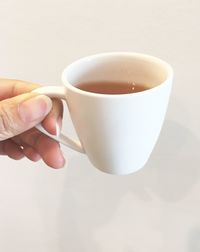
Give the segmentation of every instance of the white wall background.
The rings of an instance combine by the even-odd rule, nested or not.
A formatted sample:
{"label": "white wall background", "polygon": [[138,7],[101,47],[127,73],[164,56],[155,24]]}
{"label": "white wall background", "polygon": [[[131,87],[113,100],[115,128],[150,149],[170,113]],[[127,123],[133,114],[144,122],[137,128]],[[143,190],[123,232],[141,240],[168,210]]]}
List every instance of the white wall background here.
{"label": "white wall background", "polygon": [[[28,160],[16,161],[0,156],[0,251],[5,252],[112,252],[200,252],[200,111],[200,83],[199,72],[200,54],[199,50],[200,40],[200,5],[198,0],[117,0],[113,1],[75,0],[0,0],[0,76],[21,79],[41,83],[45,85],[60,84],[60,75],[63,68],[74,60],[89,54],[108,51],[136,51],[150,54],[163,58],[173,65],[175,73],[173,90],[166,120],[158,143],[147,165],[139,172],[129,176],[119,177],[103,174],[91,166],[87,158],[65,148],[63,150],[69,161],[68,167],[59,171],[48,168],[42,162],[32,163]],[[74,134],[70,120],[66,120],[64,130]]]}

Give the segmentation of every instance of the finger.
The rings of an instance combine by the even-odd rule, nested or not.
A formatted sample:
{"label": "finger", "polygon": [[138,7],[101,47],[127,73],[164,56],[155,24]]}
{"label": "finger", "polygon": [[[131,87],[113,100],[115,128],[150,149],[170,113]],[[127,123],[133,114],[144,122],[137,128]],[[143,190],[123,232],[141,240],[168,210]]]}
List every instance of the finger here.
{"label": "finger", "polygon": [[18,137],[13,138],[17,143],[22,145],[26,144],[34,148],[41,157],[45,163],[49,166],[53,168],[60,168],[64,166],[65,164],[65,160],[61,151],[59,143],[48,137],[36,130],[31,130],[29,131],[24,133]]}
{"label": "finger", "polygon": [[52,99],[53,103],[53,106],[51,111],[50,112],[43,121],[42,124],[45,129],[51,134],[59,136],[58,135],[60,134],[62,125],[63,110],[63,106],[62,101],[61,101],[57,99]]}
{"label": "finger", "polygon": [[20,147],[15,143],[11,140],[9,140],[11,139],[7,140],[3,142],[2,141],[2,145],[3,153],[5,154],[11,158],[17,160],[23,159],[24,155]]}
{"label": "finger", "polygon": [[39,161],[41,158],[41,156],[39,154],[35,149],[28,145],[27,144],[23,144],[22,151],[27,158],[32,161],[35,162]]}
{"label": "finger", "polygon": [[28,82],[18,80],[8,79],[2,79],[1,77],[0,82],[0,89],[1,87],[0,100],[1,100],[13,97],[21,94],[30,92],[34,89],[39,87],[41,85]]}
{"label": "finger", "polygon": [[0,141],[10,138],[23,132],[33,127],[37,124],[43,120],[50,111],[52,107],[52,102],[50,98],[44,95],[40,95],[32,93],[24,94],[8,99],[4,100],[0,102]]}
{"label": "finger", "polygon": [[5,141],[1,141],[0,144],[0,155],[6,155],[6,154],[4,150],[4,146],[5,142],[4,144]]}

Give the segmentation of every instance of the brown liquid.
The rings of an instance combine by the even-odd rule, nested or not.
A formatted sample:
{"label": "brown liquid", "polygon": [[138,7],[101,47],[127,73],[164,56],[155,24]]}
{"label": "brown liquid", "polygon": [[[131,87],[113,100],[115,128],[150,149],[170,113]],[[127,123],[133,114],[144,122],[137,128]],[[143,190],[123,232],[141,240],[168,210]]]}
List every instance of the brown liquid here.
{"label": "brown liquid", "polygon": [[136,83],[118,82],[101,81],[103,82],[97,82],[79,83],[74,86],[84,91],[95,93],[104,94],[114,94],[112,95],[119,94],[126,94],[140,92],[149,89],[149,88],[147,85],[138,83]]}

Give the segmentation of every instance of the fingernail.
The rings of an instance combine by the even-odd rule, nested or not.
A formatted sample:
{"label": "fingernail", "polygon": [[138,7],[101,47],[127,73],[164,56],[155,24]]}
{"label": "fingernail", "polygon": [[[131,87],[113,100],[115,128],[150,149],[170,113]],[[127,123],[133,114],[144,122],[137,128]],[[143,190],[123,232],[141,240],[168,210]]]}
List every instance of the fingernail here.
{"label": "fingernail", "polygon": [[58,169],[63,168],[67,166],[67,163],[61,151],[60,154],[60,155],[56,161],[56,162],[52,167],[56,169]]}
{"label": "fingernail", "polygon": [[63,155],[62,156],[60,161],[61,163],[60,168],[62,168],[66,166],[67,164],[65,159]]}
{"label": "fingernail", "polygon": [[61,116],[59,116],[56,122],[56,135],[58,138],[61,132],[62,126],[62,120]]}
{"label": "fingernail", "polygon": [[19,106],[19,112],[21,119],[25,122],[31,122],[43,119],[50,111],[52,107],[52,102],[50,98],[44,95],[38,95],[22,102]]}

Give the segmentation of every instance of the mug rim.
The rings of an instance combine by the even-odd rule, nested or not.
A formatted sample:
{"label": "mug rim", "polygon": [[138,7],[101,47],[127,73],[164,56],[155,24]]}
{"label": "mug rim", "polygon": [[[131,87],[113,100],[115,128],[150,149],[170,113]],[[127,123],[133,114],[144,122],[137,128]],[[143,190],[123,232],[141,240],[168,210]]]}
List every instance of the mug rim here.
{"label": "mug rim", "polygon": [[[83,57],[80,58],[74,61],[66,67],[64,69],[61,76],[61,79],[65,87],[75,92],[80,94],[89,96],[98,97],[115,98],[140,95],[148,93],[160,88],[166,85],[169,80],[173,78],[173,69],[171,65],[165,61],[157,57],[148,54],[135,52],[102,52],[104,53],[99,53],[90,55]],[[167,75],[166,79],[158,85],[149,89],[134,93],[116,94],[109,94],[95,93],[87,91],[82,90],[78,88],[73,85],[66,79],[66,75],[70,68],[83,61],[88,61],[92,60],[96,58],[101,58],[106,56],[129,56],[136,57],[139,59],[146,59],[153,62],[157,62],[162,65],[166,69]]]}

